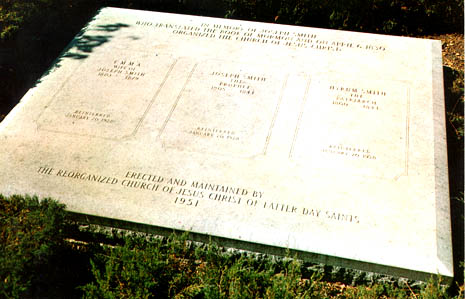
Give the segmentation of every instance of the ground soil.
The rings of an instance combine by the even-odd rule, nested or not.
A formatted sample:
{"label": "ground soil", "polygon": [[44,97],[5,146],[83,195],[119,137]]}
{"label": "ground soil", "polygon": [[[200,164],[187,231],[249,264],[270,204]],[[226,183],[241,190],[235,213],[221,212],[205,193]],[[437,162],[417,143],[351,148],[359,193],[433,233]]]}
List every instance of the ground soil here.
{"label": "ground soil", "polygon": [[451,68],[457,71],[463,71],[464,67],[464,35],[457,33],[450,33],[452,34],[430,35],[423,38],[442,40],[443,60],[443,65]]}

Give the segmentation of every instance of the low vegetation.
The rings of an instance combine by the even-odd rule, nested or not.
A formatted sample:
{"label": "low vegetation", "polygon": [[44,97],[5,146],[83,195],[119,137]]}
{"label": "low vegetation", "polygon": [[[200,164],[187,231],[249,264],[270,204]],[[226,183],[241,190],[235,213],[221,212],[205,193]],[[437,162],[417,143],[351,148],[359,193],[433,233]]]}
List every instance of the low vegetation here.
{"label": "low vegetation", "polygon": [[379,32],[391,34],[422,34],[444,32],[463,32],[463,1],[457,0],[353,0],[346,1],[332,0],[323,1],[319,0],[270,0],[266,1],[252,0],[224,0],[228,8],[228,16],[272,22],[338,29],[372,32]]}
{"label": "low vegetation", "polygon": [[347,284],[331,274],[331,267],[325,266],[322,271],[317,271],[309,264],[289,257],[283,258],[226,250],[214,244],[204,244],[189,242],[185,236],[174,235],[164,238],[142,234],[104,231],[85,227],[70,220],[63,206],[52,200],[18,196],[6,197],[0,195],[0,282],[0,297],[5,298],[215,298],[428,298],[462,298],[464,289],[463,285],[448,288],[436,280],[415,286],[407,281],[394,281],[383,283],[359,279]]}

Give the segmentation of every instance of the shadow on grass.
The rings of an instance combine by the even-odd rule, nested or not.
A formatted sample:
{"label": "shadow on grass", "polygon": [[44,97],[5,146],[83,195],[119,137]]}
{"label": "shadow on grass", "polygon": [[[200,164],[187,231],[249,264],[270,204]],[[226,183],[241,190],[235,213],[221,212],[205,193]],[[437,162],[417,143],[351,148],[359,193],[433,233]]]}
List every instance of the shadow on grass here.
{"label": "shadow on grass", "polygon": [[[458,134],[457,129],[451,121],[447,118],[446,123],[447,137],[448,159],[449,185],[452,231],[453,252],[455,276],[454,280],[458,283],[463,284],[464,278],[464,269],[461,263],[465,260],[464,253],[464,193],[464,139]],[[463,86],[457,88],[454,83],[458,81],[464,75],[448,67],[443,67],[445,104],[447,112],[460,114],[463,118]]]}

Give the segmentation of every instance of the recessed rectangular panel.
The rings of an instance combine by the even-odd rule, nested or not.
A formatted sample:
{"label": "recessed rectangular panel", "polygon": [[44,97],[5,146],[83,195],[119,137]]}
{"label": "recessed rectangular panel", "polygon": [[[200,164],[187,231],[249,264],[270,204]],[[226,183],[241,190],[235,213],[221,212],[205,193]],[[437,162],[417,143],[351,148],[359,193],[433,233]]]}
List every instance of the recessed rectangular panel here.
{"label": "recessed rectangular panel", "polygon": [[401,82],[364,79],[357,80],[339,79],[336,73],[333,78],[326,78],[316,79],[311,82],[307,97],[303,99],[298,123],[295,130],[295,139],[290,154],[291,158],[310,167],[320,167],[331,168],[350,173],[383,178],[392,179],[408,173],[409,135],[409,90],[407,85]]}
{"label": "recessed rectangular panel", "polygon": [[38,120],[38,129],[78,135],[82,135],[116,139],[132,135],[143,120],[147,110],[156,99],[157,92],[161,88],[175,61],[171,56],[153,53],[115,50],[89,56],[67,79],[55,94]]}
{"label": "recessed rectangular panel", "polygon": [[[245,63],[216,60],[209,60],[196,63],[190,73],[185,86],[181,91],[168,116],[162,128],[160,139],[166,147],[185,151],[208,152],[214,154],[245,158],[266,153],[267,142],[272,129],[274,118],[278,112],[282,90],[285,86],[285,74],[275,74],[273,68]],[[263,102],[263,97],[268,100],[265,106]],[[259,109],[262,113],[253,113]]]}

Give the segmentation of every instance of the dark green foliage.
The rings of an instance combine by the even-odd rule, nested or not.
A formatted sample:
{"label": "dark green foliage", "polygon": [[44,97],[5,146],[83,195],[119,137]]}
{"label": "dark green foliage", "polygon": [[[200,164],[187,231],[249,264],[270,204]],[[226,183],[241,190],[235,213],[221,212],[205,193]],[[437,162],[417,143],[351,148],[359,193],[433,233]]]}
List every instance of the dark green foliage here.
{"label": "dark green foliage", "polygon": [[4,40],[9,38],[25,23],[30,22],[33,18],[37,18],[39,16],[46,16],[50,8],[58,9],[65,1],[55,0],[23,0],[19,1],[15,0],[2,0],[0,3],[0,40]]}
{"label": "dark green foliage", "polygon": [[186,241],[185,236],[179,237],[173,236],[163,239],[146,238],[134,235],[124,237],[124,245],[115,247],[106,247],[105,253],[96,255],[92,263],[92,272],[94,276],[94,281],[82,287],[85,293],[85,298],[297,298],[305,298],[317,290],[317,279],[303,281],[301,274],[301,264],[293,259],[285,259],[280,262],[273,262],[268,258],[261,259],[238,253],[228,253],[213,245],[196,246]]}
{"label": "dark green foliage", "polygon": [[39,200],[35,197],[24,197],[14,196],[10,198],[6,198],[0,195],[0,282],[0,297],[18,297],[33,286],[42,283],[49,272],[50,262],[63,245],[63,221],[65,214],[63,206],[49,199]]}
{"label": "dark green foliage", "polygon": [[[448,120],[455,134],[455,136],[458,140],[462,140],[464,136],[464,90],[463,86],[464,82],[464,70],[454,70],[448,67],[443,68],[445,87],[444,88],[446,103],[446,108]],[[462,151],[462,157],[463,155],[463,140],[462,144],[457,146],[458,149]]]}
{"label": "dark green foliage", "polygon": [[89,257],[99,252],[101,247],[90,244],[84,247],[66,241],[66,237],[71,234],[75,235],[78,230],[78,224],[67,221],[64,206],[50,199],[40,200],[36,197],[22,196],[5,197],[0,194],[0,298],[81,298],[81,292],[77,289],[78,285],[86,283],[91,280]]}
{"label": "dark green foliage", "polygon": [[[187,235],[159,238],[141,234],[98,231],[88,228],[84,229],[66,219],[63,206],[49,199],[40,201],[35,197],[25,197],[15,196],[7,198],[0,195],[0,221],[1,226],[0,243],[0,298],[230,298],[458,298],[463,294],[463,284],[459,295],[449,296],[446,288],[437,281],[430,281],[423,289],[416,288],[415,292],[408,286],[400,286],[394,283],[374,284],[370,286],[363,284],[353,287],[337,282],[324,281],[325,273],[303,271],[304,267],[300,261],[290,258],[274,258],[264,255],[254,255],[242,252],[228,251],[213,244],[198,244],[187,241]],[[76,241],[69,236],[83,241]]]}
{"label": "dark green foliage", "polygon": [[265,257],[256,257],[248,255],[244,253],[228,253],[223,251],[214,245],[209,245],[198,253],[198,258],[204,262],[199,266],[195,283],[190,289],[196,292],[186,293],[189,297],[196,295],[205,298],[295,298],[304,294],[312,291],[310,283],[302,281],[301,270],[301,264],[295,260],[289,259],[285,259],[277,262]]}
{"label": "dark green foliage", "polygon": [[436,32],[463,32],[463,1],[457,0],[347,0],[329,0],[325,1],[315,0],[224,0],[228,7],[227,17],[256,20],[261,21],[329,28],[371,32],[376,32],[402,34],[414,34]]}
{"label": "dark green foliage", "polygon": [[[225,16],[234,18],[302,25],[369,32],[377,32],[399,34],[426,34],[432,32],[463,32],[463,16],[464,2],[459,0],[325,0],[223,0],[223,4],[216,4],[221,8],[226,7]],[[95,1],[87,0],[0,0],[0,41],[11,38],[24,24],[34,23],[38,25],[51,15],[56,15],[72,17],[75,7],[82,7],[84,2],[89,7],[116,6],[152,10],[160,10],[164,11],[167,7],[181,13],[195,13],[191,7],[184,6],[177,1],[166,1],[162,5],[160,1],[138,0],[99,0]],[[219,9],[209,8],[212,12]],[[210,5],[216,5],[212,0]]]}
{"label": "dark green foliage", "polygon": [[82,287],[86,298],[165,298],[186,286],[189,278],[194,268],[194,261],[191,257],[192,252],[184,239],[164,239],[146,238],[135,235],[124,236],[123,245],[114,247],[105,245],[104,253],[96,254],[91,262],[94,281]]}
{"label": "dark green foliage", "polygon": [[374,284],[370,286],[364,285],[353,287],[342,285],[341,289],[330,283],[322,281],[322,275],[317,273],[304,277],[302,273],[302,265],[298,260],[289,258],[274,259],[267,256],[258,256],[245,253],[226,251],[213,244],[196,245],[186,241],[186,234],[180,237],[173,235],[168,238],[158,239],[132,235],[121,236],[124,241],[121,246],[105,246],[105,252],[95,255],[92,264],[93,281],[81,287],[85,293],[84,298],[337,298],[414,298],[418,299],[437,298],[460,298],[461,295],[449,296],[446,288],[437,281],[432,280],[420,289],[416,286],[415,291],[407,284],[401,285],[394,283]]}

